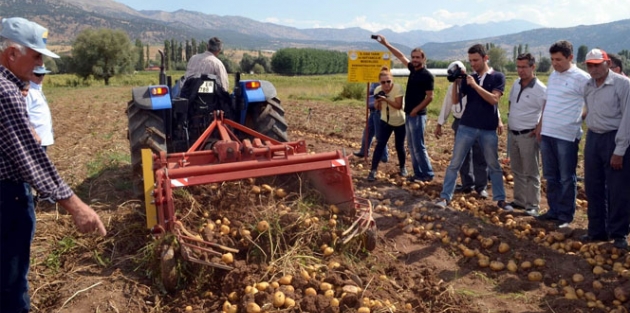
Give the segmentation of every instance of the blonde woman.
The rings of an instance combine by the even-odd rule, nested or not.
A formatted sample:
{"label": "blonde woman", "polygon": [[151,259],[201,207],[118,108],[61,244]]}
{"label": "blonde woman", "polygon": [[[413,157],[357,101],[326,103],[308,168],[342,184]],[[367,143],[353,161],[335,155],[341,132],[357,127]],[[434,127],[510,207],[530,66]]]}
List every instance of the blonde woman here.
{"label": "blonde woman", "polygon": [[377,145],[373,154],[371,170],[367,178],[368,181],[374,181],[379,163],[388,140],[393,132],[395,136],[395,146],[398,156],[400,171],[400,175],[404,177],[408,175],[405,165],[405,153],[404,144],[406,131],[405,128],[405,114],[403,110],[404,106],[403,100],[404,92],[402,86],[394,83],[392,75],[388,67],[383,67],[379,76],[380,86],[376,88],[374,92],[375,102],[375,108],[381,111],[381,119],[379,122],[377,137]]}

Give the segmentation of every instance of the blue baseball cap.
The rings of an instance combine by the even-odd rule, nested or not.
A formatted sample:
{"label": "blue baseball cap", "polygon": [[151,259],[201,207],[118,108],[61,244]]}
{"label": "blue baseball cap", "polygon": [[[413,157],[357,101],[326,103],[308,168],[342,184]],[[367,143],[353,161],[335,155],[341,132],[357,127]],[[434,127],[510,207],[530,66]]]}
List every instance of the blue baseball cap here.
{"label": "blue baseball cap", "polygon": [[18,17],[11,18],[2,18],[2,28],[0,32],[0,36],[6,38],[33,50],[47,56],[54,58],[59,58],[59,56],[46,48],[46,44],[48,35],[48,30],[42,26],[34,22]]}
{"label": "blue baseball cap", "polygon": [[47,70],[45,66],[45,65],[43,66],[36,66],[33,71],[33,73],[38,74],[47,74],[52,72],[48,70]]}

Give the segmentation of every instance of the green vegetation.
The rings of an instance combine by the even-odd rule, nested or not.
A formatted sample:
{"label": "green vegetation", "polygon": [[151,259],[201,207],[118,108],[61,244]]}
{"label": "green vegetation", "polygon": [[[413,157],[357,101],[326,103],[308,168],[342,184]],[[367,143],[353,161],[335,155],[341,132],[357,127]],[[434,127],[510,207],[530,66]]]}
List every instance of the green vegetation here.
{"label": "green vegetation", "polygon": [[120,30],[113,30],[101,28],[96,30],[88,29],[81,32],[77,37],[73,46],[73,70],[80,78],[87,79],[91,76],[97,79],[102,79],[107,86],[111,78],[117,75],[131,72],[133,64],[133,48],[127,34]]}
{"label": "green vegetation", "polygon": [[271,65],[274,73],[286,75],[311,75],[326,74],[343,73],[347,71],[347,54],[343,52],[308,48],[304,49],[289,48],[279,50],[272,56]]}

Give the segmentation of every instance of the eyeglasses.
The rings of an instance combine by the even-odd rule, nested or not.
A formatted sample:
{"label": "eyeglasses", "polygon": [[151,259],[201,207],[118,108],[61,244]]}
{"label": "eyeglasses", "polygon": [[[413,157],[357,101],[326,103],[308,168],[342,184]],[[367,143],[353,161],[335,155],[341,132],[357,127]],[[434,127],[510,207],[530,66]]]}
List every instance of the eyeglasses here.
{"label": "eyeglasses", "polygon": [[387,81],[382,81],[379,83],[384,84],[388,84],[392,82],[391,80],[385,80]]}
{"label": "eyeglasses", "polygon": [[47,74],[41,74],[35,73],[33,74],[37,77],[43,77]]}

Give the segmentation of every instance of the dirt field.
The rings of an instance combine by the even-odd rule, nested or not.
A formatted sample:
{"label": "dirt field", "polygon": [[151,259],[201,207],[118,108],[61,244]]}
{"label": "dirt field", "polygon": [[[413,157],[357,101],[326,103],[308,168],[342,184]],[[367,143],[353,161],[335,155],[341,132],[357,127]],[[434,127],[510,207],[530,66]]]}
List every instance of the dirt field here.
{"label": "dirt field", "polygon": [[[558,233],[552,225],[538,222],[521,211],[498,212],[493,201],[479,199],[473,194],[459,196],[450,209],[439,209],[431,204],[439,192],[452,145],[452,130],[438,141],[432,134],[436,121],[430,120],[426,136],[436,176],[435,181],[421,185],[412,185],[402,181],[395,161],[380,165],[378,179],[373,183],[366,182],[368,164],[351,156],[357,196],[370,199],[376,206],[374,216],[378,228],[376,248],[370,252],[364,248],[360,237],[343,246],[335,239],[352,222],[351,217],[340,215],[335,219],[328,206],[318,200],[315,192],[290,181],[265,181],[273,188],[284,188],[288,194],[284,197],[252,192],[253,186],[262,186],[262,180],[198,187],[177,193],[178,215],[191,231],[240,250],[234,256],[234,270],[228,271],[180,262],[176,268],[175,291],[168,293],[159,278],[159,247],[145,228],[144,207],[132,197],[125,114],[127,87],[112,87],[105,92],[95,87],[52,95],[56,143],[50,151],[51,157],[62,174],[82,198],[95,208],[106,224],[109,234],[104,238],[78,234],[72,226],[70,217],[54,205],[40,204],[37,209],[37,231],[32,250],[33,265],[30,276],[33,312],[245,312],[248,304],[254,302],[266,312],[365,312],[365,306],[373,312],[609,312],[628,312],[630,258],[609,243],[582,245],[577,238],[585,233],[586,217],[581,184],[579,208],[571,228]],[[320,152],[343,149],[349,154],[358,147],[363,123],[363,110],[343,108],[333,103],[288,100],[284,105],[292,139],[305,138],[311,151]],[[296,306],[276,309],[272,304],[277,290],[294,300]],[[261,231],[256,227],[261,220],[269,222],[269,229]],[[331,256],[320,247],[323,243],[335,249]],[[279,279],[292,274],[291,287]],[[505,182],[509,201],[512,193],[510,182]],[[229,227],[224,236],[218,233],[222,225]],[[501,150],[505,151],[505,133],[502,137]],[[510,177],[509,167],[505,166],[505,176]]]}

